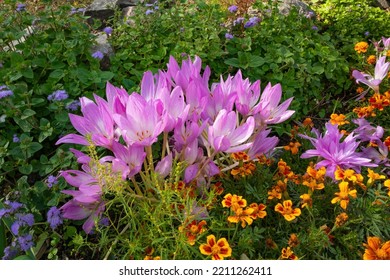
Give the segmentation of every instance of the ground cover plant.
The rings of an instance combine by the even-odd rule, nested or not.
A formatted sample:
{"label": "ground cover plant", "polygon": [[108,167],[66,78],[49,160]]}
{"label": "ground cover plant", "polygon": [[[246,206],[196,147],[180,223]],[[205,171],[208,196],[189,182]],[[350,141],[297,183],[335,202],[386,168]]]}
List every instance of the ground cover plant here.
{"label": "ground cover plant", "polygon": [[[293,8],[288,15],[281,15],[274,1],[183,1],[165,1],[139,5],[130,19],[116,17],[102,30],[88,24],[80,6],[61,5],[37,10],[15,1],[3,1],[1,10],[0,97],[0,187],[0,256],[4,259],[214,259],[390,259],[389,176],[390,37],[371,29],[370,35],[347,32],[343,29],[363,30],[361,22],[348,26],[325,11],[331,1],[313,1],[313,11],[300,11]],[[108,69],[102,70],[104,53],[96,52],[94,36],[98,32],[106,33],[114,49]],[[345,37],[332,38],[337,31]],[[367,22],[372,22],[374,17],[367,15]],[[352,1],[341,1],[346,7]],[[378,15],[387,12],[375,10]]]}

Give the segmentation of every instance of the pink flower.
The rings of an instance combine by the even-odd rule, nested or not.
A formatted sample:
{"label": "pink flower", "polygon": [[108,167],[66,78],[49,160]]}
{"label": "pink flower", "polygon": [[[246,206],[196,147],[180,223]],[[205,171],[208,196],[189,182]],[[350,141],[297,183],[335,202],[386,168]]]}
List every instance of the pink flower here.
{"label": "pink flower", "polygon": [[213,124],[208,129],[208,141],[209,145],[213,148],[215,152],[226,152],[230,153],[242,151],[250,147],[253,143],[248,143],[244,144],[249,138],[252,134],[254,130],[255,123],[253,117],[248,117],[245,123],[237,127],[237,114],[233,111],[228,112],[223,108],[218,114]]}
{"label": "pink flower", "polygon": [[69,114],[70,121],[74,127],[81,135],[73,134],[68,134],[57,141],[56,144],[69,143],[85,145],[90,145],[86,137],[90,136],[92,141],[95,145],[104,147],[110,149],[115,138],[114,131],[114,124],[111,112],[106,101],[94,94],[96,104],[91,100],[85,97],[80,98],[82,116],[71,114]]}
{"label": "pink flower", "polygon": [[268,130],[263,130],[257,133],[255,137],[255,139],[252,145],[247,153],[251,160],[252,159],[256,158],[256,156],[264,155],[268,155],[269,156],[273,151],[277,144],[279,140],[276,136],[271,137],[267,137],[271,131],[270,129],[266,129]]}
{"label": "pink flower", "polygon": [[390,64],[389,62],[385,62],[387,56],[383,56],[378,59],[376,64],[375,69],[374,77],[369,74],[366,74],[362,72],[355,70],[352,72],[352,76],[355,78],[357,83],[361,83],[365,84],[371,88],[376,92],[379,92],[379,86],[382,81],[387,75],[388,72],[390,68]]}
{"label": "pink flower", "polygon": [[146,101],[145,98],[138,94],[134,93],[128,98],[126,105],[126,115],[114,114],[114,119],[121,131],[121,135],[129,146],[133,145],[150,146],[157,141],[157,138],[164,128],[163,120],[159,111],[161,111],[162,105],[158,100],[152,104]]}
{"label": "pink flower", "polygon": [[275,124],[283,122],[292,116],[296,112],[292,110],[287,110],[292,101],[293,98],[290,98],[283,102],[282,104],[278,105],[281,99],[282,92],[280,83],[273,86],[269,83],[264,90],[261,96],[259,103],[254,112],[254,116],[256,121],[257,128],[261,129],[270,124]]}
{"label": "pink flower", "polygon": [[112,157],[112,171],[116,173],[116,172],[120,172],[123,180],[130,178],[139,173],[142,168],[142,165],[144,161],[146,154],[143,147],[134,145],[127,147],[115,141],[112,150],[115,156],[116,157]]}

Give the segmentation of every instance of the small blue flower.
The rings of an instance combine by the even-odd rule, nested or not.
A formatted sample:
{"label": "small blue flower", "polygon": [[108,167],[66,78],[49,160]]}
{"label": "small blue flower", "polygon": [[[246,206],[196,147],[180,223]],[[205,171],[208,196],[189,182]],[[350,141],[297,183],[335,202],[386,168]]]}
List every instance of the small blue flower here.
{"label": "small blue flower", "polygon": [[147,11],[146,9],[145,15],[148,15],[154,13],[154,11],[150,9],[148,9]]}
{"label": "small blue flower", "polygon": [[7,246],[4,250],[4,257],[3,255],[2,260],[10,260],[15,258],[19,252],[17,248],[13,246]]}
{"label": "small blue flower", "polygon": [[233,13],[237,12],[238,8],[236,5],[232,5],[228,7],[229,12]]}
{"label": "small blue flower", "polygon": [[16,11],[20,12],[25,11],[26,5],[24,4],[18,3],[17,6]]}
{"label": "small blue flower", "polygon": [[364,34],[365,36],[369,36],[370,34],[369,30],[368,32],[367,30]]}
{"label": "small blue flower", "polygon": [[32,240],[32,236],[29,234],[26,235],[17,237],[19,238],[17,239],[21,249],[24,251],[26,251],[30,249],[33,245],[34,244]]}
{"label": "small blue flower", "polygon": [[3,86],[0,86],[0,99],[5,98],[5,97],[13,95],[13,91],[8,88],[9,87],[5,85],[1,85]]}
{"label": "small blue flower", "polygon": [[80,101],[74,100],[76,101],[72,101],[70,104],[66,105],[66,109],[71,111],[75,111],[78,110],[78,109],[81,105]]}
{"label": "small blue flower", "polygon": [[234,26],[243,22],[244,20],[244,18],[242,17],[238,17],[237,19],[233,21],[233,26]]}
{"label": "small blue flower", "polygon": [[19,136],[18,138],[17,134],[14,134],[13,137],[13,142],[15,143],[19,143],[20,141]]}
{"label": "small blue flower", "polygon": [[63,223],[63,219],[62,215],[61,210],[54,206],[52,207],[51,207],[47,213],[47,221],[50,225],[50,226],[53,230]]}
{"label": "small blue flower", "polygon": [[104,31],[107,35],[111,35],[113,30],[111,27],[106,27],[103,29],[103,33]]}
{"label": "small blue flower", "polygon": [[260,19],[257,17],[252,17],[245,23],[244,28],[250,28],[256,25],[260,22]]}
{"label": "small blue flower", "polygon": [[101,51],[97,51],[93,53],[92,56],[92,57],[100,60],[103,59],[104,55]]}
{"label": "small blue flower", "polygon": [[48,100],[50,101],[54,100],[52,101],[59,101],[64,100],[68,98],[68,95],[65,90],[57,90],[47,97]]}
{"label": "small blue flower", "polygon": [[226,39],[233,39],[234,37],[232,34],[228,33],[226,33],[225,36]]}
{"label": "small blue flower", "polygon": [[57,179],[58,178],[52,175],[51,175],[49,176],[48,176],[47,180],[47,184],[50,189],[53,185],[54,185],[58,183]]}
{"label": "small blue flower", "polygon": [[318,27],[314,25],[313,27],[312,25],[312,30],[313,30],[317,31],[318,29]]}

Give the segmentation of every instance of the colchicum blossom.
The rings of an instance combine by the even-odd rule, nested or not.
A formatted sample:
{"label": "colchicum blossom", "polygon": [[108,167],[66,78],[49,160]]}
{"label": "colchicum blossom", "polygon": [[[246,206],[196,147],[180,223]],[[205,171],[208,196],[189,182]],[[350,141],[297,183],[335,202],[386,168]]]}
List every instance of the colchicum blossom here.
{"label": "colchicum blossom", "polygon": [[305,135],[299,135],[303,138],[310,140],[315,149],[311,149],[304,152],[301,156],[301,158],[319,157],[323,159],[316,164],[316,168],[327,167],[326,175],[329,177],[334,178],[334,174],[338,167],[342,169],[347,169],[351,168],[360,173],[361,166],[374,167],[378,165],[371,163],[371,159],[366,158],[360,153],[356,151],[359,146],[359,142],[356,141],[356,137],[353,133],[349,134],[342,142],[343,134],[338,129],[338,125],[333,125],[329,122],[325,124],[326,130],[324,134],[320,134],[318,130],[314,129],[311,131],[316,134],[317,138],[310,137]]}
{"label": "colchicum blossom", "polygon": [[377,61],[375,68],[374,76],[355,70],[352,72],[352,76],[355,78],[357,83],[361,83],[365,84],[371,88],[377,93],[379,93],[379,86],[382,81],[387,75],[388,72],[390,68],[390,62],[385,62],[386,60],[386,56],[381,56]]}

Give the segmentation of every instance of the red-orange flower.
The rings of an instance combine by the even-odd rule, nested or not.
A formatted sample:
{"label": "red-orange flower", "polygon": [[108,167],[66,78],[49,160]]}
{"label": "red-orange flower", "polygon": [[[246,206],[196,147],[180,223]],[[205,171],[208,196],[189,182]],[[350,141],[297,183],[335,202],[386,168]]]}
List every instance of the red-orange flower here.
{"label": "red-orange flower", "polygon": [[237,209],[236,209],[233,216],[229,216],[228,219],[228,221],[232,223],[236,223],[241,222],[241,225],[244,229],[246,226],[246,224],[251,225],[253,222],[253,218],[250,216],[253,214],[254,210],[253,208],[247,208],[244,210],[243,208],[239,208]]}
{"label": "red-orange flower", "polygon": [[265,211],[266,207],[264,204],[251,203],[248,207],[254,209],[254,211],[251,215],[252,219],[263,218],[267,215],[267,212]]}
{"label": "red-orange flower", "polygon": [[280,259],[289,260],[298,260],[298,258],[291,249],[292,248],[288,247],[282,249]]}
{"label": "red-orange flower", "polygon": [[363,242],[363,246],[366,247],[363,257],[364,260],[390,260],[390,241],[388,241],[383,244],[382,245],[382,240],[378,237],[368,237],[367,240],[367,244]]}
{"label": "red-orange flower", "polygon": [[368,60],[366,60],[368,64],[375,64],[376,60],[376,56],[375,55],[371,55],[366,59]]}
{"label": "red-orange flower", "polygon": [[298,153],[298,150],[301,145],[299,142],[290,142],[288,145],[284,146],[284,149],[288,151],[292,151],[290,152],[294,155]]}
{"label": "red-orange flower", "polygon": [[290,200],[285,200],[284,202],[283,200],[283,205],[280,203],[278,203],[275,207],[275,211],[278,212],[284,216],[284,217],[287,221],[291,221],[293,220],[301,214],[301,210],[298,208],[292,208],[292,201]]}
{"label": "red-orange flower", "polygon": [[239,208],[243,208],[246,207],[247,203],[247,201],[240,196],[230,194],[229,192],[228,194],[224,196],[224,200],[222,202],[222,206],[225,207],[230,208],[234,211],[235,211]]}
{"label": "red-orange flower", "polygon": [[300,243],[298,238],[296,234],[294,233],[293,232],[290,236],[288,243],[289,247],[293,248],[294,247],[298,246],[299,244]]}
{"label": "red-orange flower", "polygon": [[199,247],[200,252],[205,255],[211,256],[213,261],[214,260],[222,260],[227,257],[231,257],[232,250],[227,241],[226,238],[220,238],[217,242],[214,235],[210,235],[208,236],[207,237],[207,243],[205,244],[201,244]]}
{"label": "red-orange flower", "polygon": [[185,233],[186,237],[187,237],[187,241],[190,245],[194,245],[196,240],[197,236],[207,230],[203,227],[207,225],[207,222],[204,220],[198,222],[195,220],[192,221],[186,225],[182,226],[179,227],[179,231]]}

